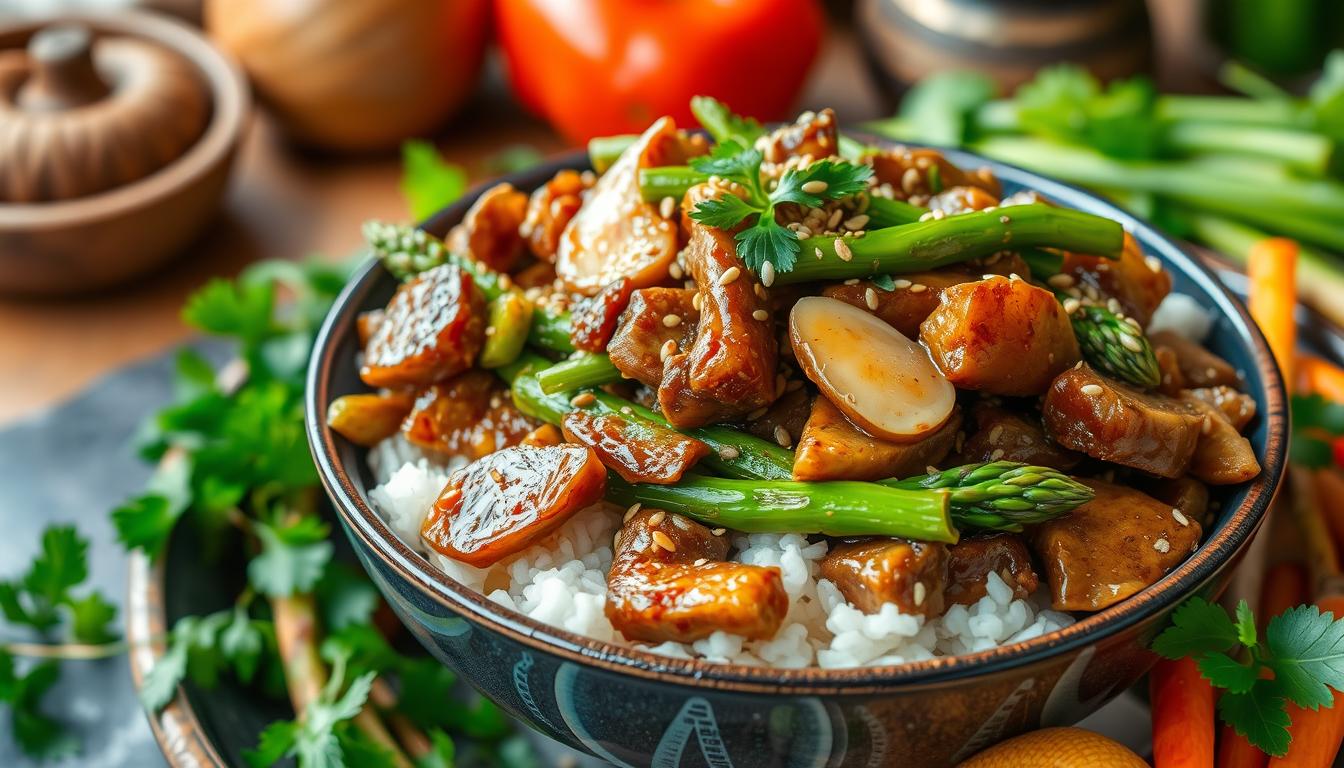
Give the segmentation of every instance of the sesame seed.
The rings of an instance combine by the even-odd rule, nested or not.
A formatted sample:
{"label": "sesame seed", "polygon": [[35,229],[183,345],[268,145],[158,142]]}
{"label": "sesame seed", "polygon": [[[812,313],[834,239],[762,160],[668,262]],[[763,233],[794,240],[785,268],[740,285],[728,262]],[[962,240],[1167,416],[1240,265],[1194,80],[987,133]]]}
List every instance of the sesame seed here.
{"label": "sesame seed", "polygon": [[1063,289],[1071,287],[1074,283],[1074,278],[1070,275],[1062,273],[1050,276],[1046,282],[1053,287]]}
{"label": "sesame seed", "polygon": [[620,412],[625,415],[630,415],[633,413],[633,409],[629,406],[621,406]]}
{"label": "sesame seed", "polygon": [[721,459],[728,460],[732,460],[738,458],[741,452],[736,447],[730,446],[724,446],[717,451]]}
{"label": "sesame seed", "polygon": [[821,259],[825,256],[819,247],[814,247],[814,253],[816,259]]}
{"label": "sesame seed", "polygon": [[660,201],[659,212],[664,219],[671,218],[676,209],[676,202],[674,198],[670,196],[666,196]]}
{"label": "sesame seed", "polygon": [[668,339],[670,340],[665,341],[660,350],[660,359],[665,362],[670,356],[676,353],[677,349],[677,344],[675,340]]}
{"label": "sesame seed", "polygon": [[721,536],[727,532],[725,528],[719,527],[721,528],[716,528],[711,530],[711,534],[715,536]]}
{"label": "sesame seed", "polygon": [[697,291],[692,298],[692,306],[696,311],[700,311],[702,307],[703,299],[702,295]]}
{"label": "sesame seed", "polygon": [[848,286],[852,285],[856,285],[861,281],[857,278],[849,278],[844,281],[843,284]]}
{"label": "sesame seed", "polygon": [[926,465],[925,469],[927,474],[931,475],[938,473],[938,469],[932,465]]}
{"label": "sesame seed", "polygon": [[1080,390],[1083,394],[1091,396],[1099,395],[1103,392],[1103,388],[1097,384],[1086,384],[1081,387]]}
{"label": "sesame seed", "polygon": [[591,392],[583,392],[574,396],[570,401],[571,405],[575,407],[585,407],[592,404],[596,401],[595,395]]}
{"label": "sesame seed", "polygon": [[901,179],[901,186],[903,191],[908,195],[914,192],[923,178],[919,171],[912,167],[906,169]]}
{"label": "sesame seed", "polygon": [[820,180],[811,180],[801,185],[801,190],[806,193],[811,194],[819,194],[826,191],[828,187],[827,182]]}
{"label": "sesame seed", "polygon": [[1114,297],[1107,300],[1106,306],[1108,310],[1114,313],[1119,313],[1122,309],[1118,301]]}
{"label": "sesame seed", "polygon": [[812,236],[811,230],[806,226],[799,224],[794,231],[795,231],[797,239],[801,240],[809,238]]}
{"label": "sesame seed", "polygon": [[670,552],[676,552],[676,546],[672,539],[664,533],[660,531],[654,531],[652,534],[652,539],[655,545],[664,549]]}
{"label": "sesame seed", "polygon": [[1020,275],[1015,272],[1010,272],[1009,279],[1013,281],[1021,281],[1022,279]]}
{"label": "sesame seed", "polygon": [[1205,371],[1206,376],[1210,378],[1217,378],[1217,373],[1216,369],[1212,367],[1207,367]]}
{"label": "sesame seed", "polygon": [[1069,298],[1064,300],[1063,305],[1065,312],[1070,315],[1078,311],[1082,306],[1080,301],[1075,298]]}
{"label": "sesame seed", "polygon": [[1160,273],[1162,269],[1161,261],[1157,257],[1149,255],[1145,257],[1145,264],[1153,273]]}
{"label": "sesame seed", "polygon": [[776,276],[776,271],[772,261],[765,261],[762,265],[760,274],[761,284],[767,287],[772,285]]}
{"label": "sesame seed", "polygon": [[738,278],[740,274],[740,268],[733,266],[723,272],[718,281],[718,285],[725,286],[730,284]]}
{"label": "sesame seed", "polygon": [[753,288],[755,293],[760,300],[764,301],[768,300],[768,295],[765,289],[761,284],[757,283]]}
{"label": "sesame seed", "polygon": [[669,266],[669,275],[674,279],[679,280],[683,278],[684,272],[682,268],[678,263],[674,261]]}
{"label": "sesame seed", "polygon": [[1201,426],[1201,432],[1204,436],[1210,434],[1213,424],[1208,414],[1204,414]]}
{"label": "sesame seed", "polygon": [[1189,524],[1188,518],[1178,509],[1173,508],[1171,512],[1173,519],[1183,527],[1187,527]]}
{"label": "sesame seed", "polygon": [[1003,431],[1003,425],[996,425],[991,430],[988,436],[988,440],[992,443],[997,442],[1002,435]]}
{"label": "sesame seed", "polygon": [[1001,215],[999,218],[1000,223],[1006,225],[1012,221],[1008,215]]}
{"label": "sesame seed", "polygon": [[869,309],[875,311],[878,309],[878,297],[876,292],[871,286],[865,289],[865,302]]}
{"label": "sesame seed", "polygon": [[837,209],[832,212],[827,220],[827,229],[834,230],[839,224],[843,216],[843,209]]}
{"label": "sesame seed", "polygon": [[847,229],[854,230],[861,230],[869,222],[870,218],[867,214],[859,214],[844,221],[844,225]]}
{"label": "sesame seed", "polygon": [[1164,554],[1170,552],[1171,548],[1170,542],[1164,538],[1159,538],[1153,543],[1153,548],[1160,553]]}
{"label": "sesame seed", "polygon": [[1005,454],[1005,450],[998,448],[991,452],[989,457],[990,461],[998,461],[1002,459]]}
{"label": "sesame seed", "polygon": [[923,582],[916,582],[913,589],[913,594],[914,604],[918,606],[922,605],[927,595],[927,588]]}
{"label": "sesame seed", "polygon": [[928,286],[920,283],[913,283],[908,290],[912,293],[920,293],[924,292],[928,290]]}
{"label": "sesame seed", "polygon": [[907,279],[896,279],[893,284],[895,289],[907,289],[912,286],[912,282]]}
{"label": "sesame seed", "polygon": [[664,510],[656,510],[648,517],[648,524],[652,527],[657,527],[664,521],[666,514]]}
{"label": "sesame seed", "polygon": [[852,252],[843,239],[836,237],[833,244],[837,257],[843,261],[848,262],[852,260],[853,256]]}
{"label": "sesame seed", "polygon": [[768,319],[769,315],[767,311],[763,309],[758,309],[753,312],[752,316],[755,320],[764,322]]}
{"label": "sesame seed", "polygon": [[697,558],[693,563],[694,566],[703,566],[708,562],[706,558]]}
{"label": "sesame seed", "polygon": [[674,328],[680,325],[682,321],[681,316],[676,314],[667,314],[662,319],[663,325],[668,328]]}
{"label": "sesame seed", "polygon": [[777,443],[782,447],[789,447],[792,442],[791,436],[786,428],[781,425],[777,425],[774,430],[774,437]]}

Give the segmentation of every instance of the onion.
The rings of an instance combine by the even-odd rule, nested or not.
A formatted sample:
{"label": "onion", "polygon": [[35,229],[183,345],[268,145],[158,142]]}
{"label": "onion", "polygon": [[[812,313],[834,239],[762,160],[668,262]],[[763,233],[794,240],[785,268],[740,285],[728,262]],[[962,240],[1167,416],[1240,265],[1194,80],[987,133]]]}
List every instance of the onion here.
{"label": "onion", "polygon": [[790,332],[794,354],[808,377],[850,420],[877,438],[909,442],[929,434],[941,427],[954,411],[956,389],[939,371],[924,348],[872,314],[839,300],[823,297],[806,297],[795,303],[790,315]]}

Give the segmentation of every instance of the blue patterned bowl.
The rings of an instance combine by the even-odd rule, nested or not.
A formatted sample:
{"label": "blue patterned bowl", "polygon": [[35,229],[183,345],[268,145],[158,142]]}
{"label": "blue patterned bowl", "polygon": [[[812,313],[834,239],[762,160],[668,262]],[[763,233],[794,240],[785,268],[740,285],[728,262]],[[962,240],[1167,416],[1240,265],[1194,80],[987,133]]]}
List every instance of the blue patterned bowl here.
{"label": "blue patterned bowl", "polygon": [[[1198,259],[1147,225],[1092,194],[1025,171],[965,153],[948,152],[951,161],[966,166],[990,165],[1008,192],[1032,188],[1060,204],[1117,219],[1172,272],[1177,291],[1191,295],[1216,317],[1209,348],[1244,372],[1247,392],[1258,402],[1258,417],[1248,434],[1264,470],[1249,484],[1214,490],[1221,511],[1199,550],[1160,582],[1129,599],[1052,634],[975,653],[892,666],[840,670],[804,669],[781,670],[673,659],[581,637],[517,613],[450,579],[395,537],[368,503],[373,482],[364,451],[327,429],[323,416],[334,397],[367,390],[358,378],[356,320],[358,313],[385,305],[397,283],[376,261],[364,266],[336,302],[315,344],[307,390],[307,432],[320,475],[362,564],[403,622],[427,649],[512,715],[554,738],[620,766],[820,766],[951,765],[990,744],[1032,728],[1076,722],[1138,680],[1155,660],[1146,647],[1176,605],[1191,595],[1213,596],[1222,590],[1275,493],[1285,464],[1287,418],[1285,389],[1266,343],[1244,308]],[[587,168],[586,155],[575,153],[503,179],[526,191],[540,185],[561,168]],[[428,220],[424,228],[439,236],[459,221],[482,187]]]}

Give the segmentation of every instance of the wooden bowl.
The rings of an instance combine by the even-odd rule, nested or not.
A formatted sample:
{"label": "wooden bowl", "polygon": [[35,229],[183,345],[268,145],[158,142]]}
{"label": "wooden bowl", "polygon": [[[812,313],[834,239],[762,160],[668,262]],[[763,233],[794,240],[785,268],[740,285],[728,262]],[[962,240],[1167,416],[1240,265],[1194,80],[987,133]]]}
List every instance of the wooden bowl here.
{"label": "wooden bowl", "polygon": [[[357,377],[357,317],[363,311],[384,306],[399,282],[375,260],[359,271],[333,306],[316,341],[308,372],[305,425],[319,475],[361,562],[400,619],[423,645],[511,715],[554,739],[618,765],[681,765],[681,755],[690,752],[692,764],[724,765],[949,766],[1000,740],[1044,726],[1073,724],[1136,682],[1156,661],[1148,646],[1178,605],[1193,594],[1211,598],[1221,593],[1274,496],[1286,464],[1287,404],[1284,386],[1266,341],[1244,307],[1196,257],[1148,225],[1096,195],[1018,168],[958,150],[945,153],[959,167],[989,166],[1009,193],[1032,188],[1059,204],[1115,219],[1171,272],[1176,290],[1192,296],[1215,317],[1209,348],[1244,373],[1246,392],[1257,400],[1257,417],[1247,434],[1264,470],[1252,482],[1213,490],[1221,509],[1198,550],[1161,580],[1132,597],[1056,632],[974,653],[856,669],[770,669],[668,657],[584,637],[523,615],[450,578],[395,536],[368,500],[375,483],[365,451],[329,430],[324,417],[334,397],[369,390]],[[562,168],[587,169],[587,153],[577,152],[503,179],[521,190],[534,189]],[[491,181],[425,222],[424,229],[442,237]],[[861,141],[881,145],[891,142],[856,133]]]}
{"label": "wooden bowl", "polygon": [[0,48],[22,47],[35,32],[55,22],[84,24],[95,33],[136,38],[171,49],[197,68],[211,96],[211,116],[203,134],[183,155],[146,177],[107,191],[65,201],[31,204],[0,204],[0,292],[15,295],[53,296],[104,289],[145,273],[178,254],[197,236],[219,208],[250,106],[249,90],[239,68],[198,33],[180,23],[145,13],[122,11],[115,14],[84,13],[0,25]]}

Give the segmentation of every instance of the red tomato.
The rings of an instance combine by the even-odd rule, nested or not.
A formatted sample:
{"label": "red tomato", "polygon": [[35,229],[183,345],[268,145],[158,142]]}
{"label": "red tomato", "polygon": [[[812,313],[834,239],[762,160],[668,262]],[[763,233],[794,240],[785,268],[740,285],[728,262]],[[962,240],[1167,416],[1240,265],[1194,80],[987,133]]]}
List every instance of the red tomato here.
{"label": "red tomato", "polygon": [[1335,465],[1340,469],[1344,469],[1344,436],[1334,438],[1332,445],[1332,454]]}
{"label": "red tomato", "polygon": [[681,128],[695,125],[688,107],[691,96],[703,94],[720,99],[737,113],[768,120],[783,118],[792,106],[819,47],[823,31],[823,16],[816,0],[495,0],[495,10],[500,40],[516,94],[528,107],[545,118],[570,140],[580,143],[596,136],[640,132],[659,116],[671,115]]}

